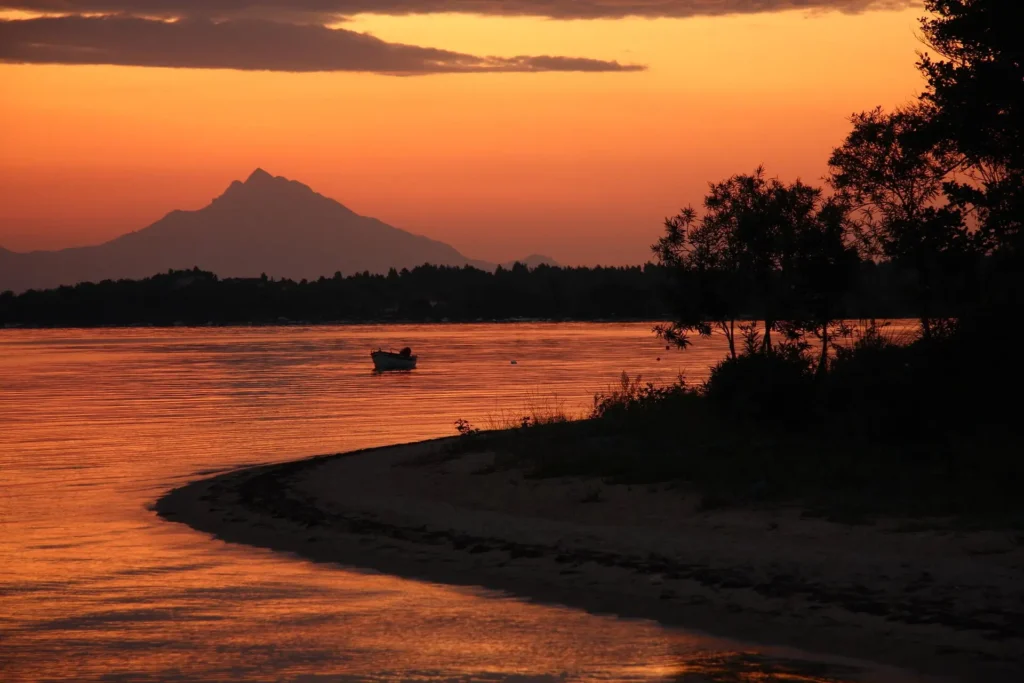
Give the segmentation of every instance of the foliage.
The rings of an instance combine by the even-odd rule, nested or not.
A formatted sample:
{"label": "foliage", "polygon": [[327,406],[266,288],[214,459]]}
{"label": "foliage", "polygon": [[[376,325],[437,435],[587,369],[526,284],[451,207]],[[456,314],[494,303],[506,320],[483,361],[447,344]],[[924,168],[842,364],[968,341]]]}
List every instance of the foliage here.
{"label": "foliage", "polygon": [[782,343],[771,355],[756,352],[722,360],[703,387],[655,387],[627,374],[595,403],[604,407],[587,420],[484,435],[487,451],[496,453],[496,468],[520,467],[533,477],[583,476],[631,485],[661,483],[701,496],[700,512],[714,506],[800,504],[808,514],[821,514],[837,521],[868,521],[874,515],[950,517],[971,523],[999,527],[1024,523],[1024,505],[1018,489],[1024,461],[1019,458],[1019,427],[1012,416],[1016,404],[995,393],[980,391],[974,371],[979,363],[962,331],[943,338],[900,339],[879,326],[867,324],[850,344],[840,347],[827,376],[814,376],[814,360],[797,347]]}
{"label": "foliage", "polygon": [[743,290],[736,243],[720,226],[707,221],[697,223],[696,212],[691,208],[685,208],[676,217],[665,220],[666,233],[652,248],[661,264],[670,268],[676,280],[676,287],[680,294],[674,298],[674,321],[670,324],[656,327],[655,331],[668,342],[684,349],[690,344],[688,333],[695,332],[704,337],[710,336],[716,328],[726,335],[732,356],[736,353],[735,324],[746,302]]}
{"label": "foliage", "polygon": [[657,319],[667,315],[661,296],[666,276],[657,266],[574,268],[541,266],[531,269],[521,266],[489,272],[476,269],[425,265],[409,270],[393,271],[387,275],[364,273],[305,281],[261,277],[220,279],[215,274],[199,270],[173,271],[144,279],[86,283],[49,290],[0,295],[0,324],[84,326],[146,324],[215,324],[357,321],[468,321],[523,318],[588,320]]}
{"label": "foliage", "polygon": [[662,408],[666,402],[695,394],[694,390],[687,387],[681,375],[674,384],[664,387],[659,387],[650,382],[643,382],[641,375],[631,378],[628,372],[622,371],[619,386],[609,388],[607,392],[595,394],[591,417],[596,419],[609,418],[618,418],[650,410],[655,407]]}
{"label": "foliage", "polygon": [[581,418],[583,415],[573,413],[566,409],[565,402],[556,394],[531,394],[526,398],[522,407],[518,409],[503,409],[487,416],[486,424],[488,430],[503,430],[526,429],[540,426],[567,422]]}
{"label": "foliage", "polygon": [[928,133],[930,110],[922,104],[885,113],[879,108],[853,116],[853,129],[842,145],[834,151],[829,161],[831,172],[829,182],[854,211],[853,222],[862,252],[872,258],[886,258],[915,274],[912,295],[919,303],[924,332],[929,335],[934,311],[957,298],[956,290],[964,288],[960,277],[975,265],[976,241],[969,231],[962,211],[943,194],[963,161],[945,145],[935,145]]}
{"label": "foliage", "polygon": [[690,333],[708,335],[717,329],[726,335],[732,360],[738,359],[737,319],[759,316],[764,322],[761,351],[771,353],[774,332],[783,332],[791,342],[816,337],[818,344],[817,374],[825,374],[837,340],[850,332],[840,321],[854,312],[868,262],[888,266],[901,274],[899,296],[913,300],[924,338],[948,337],[956,325],[974,317],[969,327],[978,332],[1015,307],[1024,290],[1020,223],[1024,217],[1024,57],[1016,27],[1024,22],[1024,5],[998,0],[927,0],[931,14],[922,20],[923,35],[935,55],[922,55],[919,66],[928,84],[916,103],[886,112],[879,107],[853,116],[851,132],[831,156],[829,184],[835,193],[826,199],[818,188],[766,178],[763,168],[710,185],[701,217],[690,207],[666,222],[666,233],[653,248],[659,264],[666,267],[674,280],[673,321],[656,329],[663,338],[685,348]]}
{"label": "foliage", "polygon": [[814,386],[811,359],[798,351],[775,351],[768,354],[761,353],[747,354],[725,359],[713,367],[702,391],[703,396],[719,411],[741,418],[783,420],[793,424],[803,424],[812,410],[814,394]]}
{"label": "foliage", "polygon": [[924,336],[932,335],[934,318],[975,316],[997,316],[1011,306],[1021,292],[1022,223],[1024,214],[1024,58],[1018,28],[1024,21],[1024,4],[1002,0],[926,0],[927,15],[921,20],[922,35],[931,52],[923,54],[918,64],[927,85],[915,104],[885,114],[880,108],[853,116],[853,131],[832,157],[832,184],[858,207],[860,223],[873,256],[887,258],[916,273],[912,285],[921,313]]}
{"label": "foliage", "polygon": [[471,436],[478,433],[480,431],[473,427],[471,423],[467,420],[459,418],[461,419],[456,420],[455,425],[456,430],[459,435],[465,437]]}
{"label": "foliage", "polygon": [[835,341],[850,334],[843,319],[848,314],[847,295],[853,285],[857,270],[857,255],[849,240],[848,204],[841,198],[834,197],[824,201],[812,220],[803,222],[795,233],[792,260],[789,266],[794,274],[788,280],[790,301],[785,311],[788,315],[788,325],[781,326],[787,344],[800,346],[804,334],[809,333],[817,337],[820,351],[817,367],[819,374],[827,372],[829,352],[836,346]]}
{"label": "foliage", "polygon": [[[880,107],[852,116],[853,128],[842,145],[834,150],[829,160],[831,172],[829,182],[848,202],[857,215],[857,225],[862,248],[868,257],[907,258],[922,239],[935,239],[926,228],[937,219],[934,203],[943,197],[944,184],[961,163],[959,157],[949,150],[933,145],[927,134],[929,110],[919,104],[885,113]],[[942,237],[946,239],[930,246],[930,252],[951,248],[949,242],[963,236],[964,225],[953,222],[948,226],[953,229]]]}
{"label": "foliage", "polygon": [[[364,273],[299,282],[268,278],[218,278],[215,274],[200,270],[174,271],[139,280],[104,281],[41,291],[0,293],[0,325],[71,326],[135,325],[274,324],[349,322],[460,322],[519,319],[570,320],[662,320],[670,318],[673,303],[668,296],[672,279],[666,268],[650,264],[642,267],[612,268],[516,268],[490,273],[472,268],[423,266],[386,275]],[[851,314],[860,317],[904,317],[916,315],[915,301],[900,295],[904,274],[887,264],[859,263],[853,288],[848,292],[846,304]]]}
{"label": "foliage", "polygon": [[732,360],[738,358],[740,339],[750,346],[752,328],[737,328],[737,321],[745,312],[756,310],[764,321],[760,352],[767,354],[773,351],[772,333],[786,324],[789,330],[810,330],[822,338],[826,352],[835,322],[844,315],[857,272],[858,256],[849,243],[848,205],[841,197],[824,198],[821,190],[798,181],[788,185],[766,177],[763,167],[748,175],[737,175],[713,185],[704,201],[705,213],[699,218],[691,207],[666,222],[666,233],[652,248],[660,263],[677,278],[673,322],[655,329],[664,339],[685,348],[691,331],[707,337],[715,328],[726,335]]}
{"label": "foliage", "polygon": [[925,7],[930,14],[920,20],[924,39],[937,56],[923,55],[918,65],[927,80],[927,88],[920,99],[930,107],[931,134],[936,145],[949,147],[961,156],[969,174],[969,181],[952,183],[948,190],[953,203],[972,209],[978,218],[979,238],[989,250],[1009,250],[1020,254],[1024,216],[1024,50],[1021,46],[1020,26],[1024,24],[1024,4],[1004,0],[926,0]]}

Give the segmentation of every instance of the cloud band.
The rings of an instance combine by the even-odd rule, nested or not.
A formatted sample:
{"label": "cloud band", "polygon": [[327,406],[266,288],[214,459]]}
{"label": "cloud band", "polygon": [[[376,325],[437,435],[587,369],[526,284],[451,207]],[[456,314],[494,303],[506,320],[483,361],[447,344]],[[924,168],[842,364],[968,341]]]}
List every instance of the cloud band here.
{"label": "cloud band", "polygon": [[33,18],[0,21],[0,63],[93,64],[306,72],[313,71],[352,71],[407,75],[450,73],[573,71],[578,72],[618,72],[643,70],[642,66],[588,58],[540,55],[505,58],[472,55],[440,49],[390,43],[362,33],[333,27],[347,16],[363,13],[392,15],[449,12],[505,16],[534,16],[563,19],[706,16],[801,9],[857,12],[869,9],[896,9],[919,4],[919,0],[0,0],[0,7],[38,14]]}
{"label": "cloud band", "polygon": [[323,23],[360,13],[388,15],[435,13],[464,13],[507,16],[533,16],[563,19],[621,18],[629,16],[660,18],[667,17],[678,18],[791,10],[796,9],[859,12],[871,9],[897,9],[920,5],[920,0],[0,0],[0,7],[38,12],[79,14],[118,13],[155,17],[255,18]]}
{"label": "cloud band", "polygon": [[185,19],[170,21],[117,15],[96,17],[72,16],[0,21],[0,61],[11,63],[129,65],[133,66],[285,71],[296,72],[333,71],[371,72],[399,75],[506,72],[616,72],[640,70],[644,67],[603,60],[556,56],[483,57],[439,49],[389,43],[364,33],[309,24],[297,24],[251,19],[216,21],[208,19]]}

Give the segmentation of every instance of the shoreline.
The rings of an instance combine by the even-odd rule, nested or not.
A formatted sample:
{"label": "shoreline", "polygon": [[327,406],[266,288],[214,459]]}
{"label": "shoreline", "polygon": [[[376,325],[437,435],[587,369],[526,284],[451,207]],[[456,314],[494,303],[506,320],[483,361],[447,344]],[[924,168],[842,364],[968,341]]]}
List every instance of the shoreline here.
{"label": "shoreline", "polygon": [[997,532],[900,531],[840,525],[801,517],[796,509],[696,511],[690,497],[666,486],[634,487],[578,479],[538,480],[495,467],[492,452],[448,453],[453,437],[235,470],[192,482],[163,495],[154,507],[160,516],[227,541],[293,553],[305,559],[379,571],[405,578],[498,590],[529,601],[580,608],[596,614],[645,619],[739,640],[862,660],[965,681],[1019,681],[1024,674],[1024,620],[1019,583],[1024,557],[1020,544]]}

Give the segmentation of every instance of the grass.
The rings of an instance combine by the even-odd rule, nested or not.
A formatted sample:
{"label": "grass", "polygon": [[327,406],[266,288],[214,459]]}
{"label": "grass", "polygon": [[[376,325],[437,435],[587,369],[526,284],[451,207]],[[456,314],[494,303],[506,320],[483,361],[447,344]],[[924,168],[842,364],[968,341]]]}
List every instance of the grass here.
{"label": "grass", "polygon": [[517,410],[502,409],[487,416],[484,423],[488,431],[499,431],[578,421],[585,418],[585,414],[572,412],[566,408],[565,401],[556,394],[548,394],[534,393],[526,396],[522,407]]}

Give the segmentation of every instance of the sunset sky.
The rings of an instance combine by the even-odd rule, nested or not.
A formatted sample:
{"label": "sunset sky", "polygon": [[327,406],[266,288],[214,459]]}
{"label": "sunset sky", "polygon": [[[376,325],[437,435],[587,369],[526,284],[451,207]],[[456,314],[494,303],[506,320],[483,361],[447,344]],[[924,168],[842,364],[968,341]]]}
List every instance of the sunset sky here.
{"label": "sunset sky", "polygon": [[0,246],[17,251],[92,244],[147,225],[174,208],[197,209],[257,167],[301,181],[361,213],[450,243],[468,256],[498,261],[540,252],[567,264],[624,264],[645,262],[665,216],[701,199],[707,182],[765,164],[770,175],[818,181],[830,150],[843,139],[852,112],[907,102],[921,89],[916,60],[920,3],[897,0],[412,0],[0,0]]}

